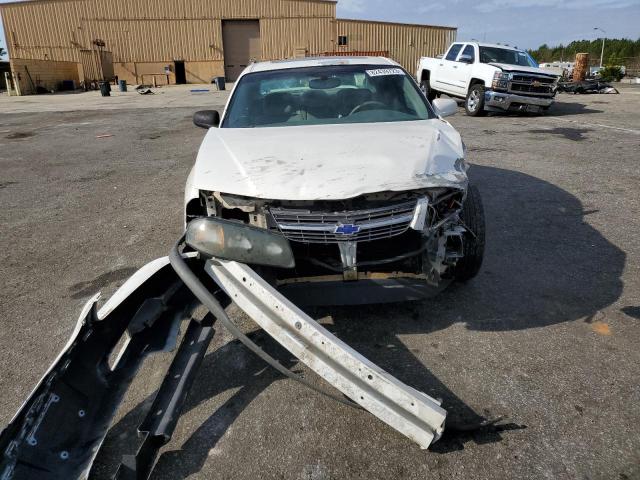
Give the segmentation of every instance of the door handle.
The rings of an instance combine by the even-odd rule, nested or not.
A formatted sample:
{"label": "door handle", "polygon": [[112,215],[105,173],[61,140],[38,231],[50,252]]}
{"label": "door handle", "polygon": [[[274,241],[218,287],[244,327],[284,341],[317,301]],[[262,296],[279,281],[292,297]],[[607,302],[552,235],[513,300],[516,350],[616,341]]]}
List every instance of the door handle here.
{"label": "door handle", "polygon": [[459,67],[456,65],[455,65],[452,67],[456,69]]}
{"label": "door handle", "polygon": [[442,62],[440,65],[439,63],[439,66],[443,66]]}

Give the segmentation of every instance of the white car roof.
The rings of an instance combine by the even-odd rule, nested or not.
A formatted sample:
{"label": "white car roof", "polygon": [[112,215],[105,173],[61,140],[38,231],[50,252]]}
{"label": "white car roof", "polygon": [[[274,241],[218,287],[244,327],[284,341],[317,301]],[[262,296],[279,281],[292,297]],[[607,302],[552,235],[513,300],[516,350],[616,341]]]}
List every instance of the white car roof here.
{"label": "white car roof", "polygon": [[396,62],[386,57],[375,57],[371,56],[367,57],[310,57],[299,59],[294,59],[256,62],[248,66],[241,75],[250,73],[279,70],[296,68],[313,67],[343,65],[370,65],[391,66],[396,67],[400,65]]}

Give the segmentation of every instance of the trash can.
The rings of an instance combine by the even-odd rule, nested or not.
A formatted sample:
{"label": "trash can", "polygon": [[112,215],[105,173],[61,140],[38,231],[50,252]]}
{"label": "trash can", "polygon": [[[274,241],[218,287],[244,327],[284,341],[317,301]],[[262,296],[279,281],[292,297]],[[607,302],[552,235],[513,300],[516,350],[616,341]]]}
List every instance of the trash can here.
{"label": "trash can", "polygon": [[225,77],[215,77],[214,80],[214,82],[218,90],[223,91],[225,90]]}
{"label": "trash can", "polygon": [[100,91],[102,96],[105,97],[109,97],[110,95],[111,90],[110,83],[106,81],[101,81],[103,82],[99,82]]}
{"label": "trash can", "polygon": [[127,92],[127,84],[126,80],[119,80],[118,84],[119,86],[119,91],[122,92]]}

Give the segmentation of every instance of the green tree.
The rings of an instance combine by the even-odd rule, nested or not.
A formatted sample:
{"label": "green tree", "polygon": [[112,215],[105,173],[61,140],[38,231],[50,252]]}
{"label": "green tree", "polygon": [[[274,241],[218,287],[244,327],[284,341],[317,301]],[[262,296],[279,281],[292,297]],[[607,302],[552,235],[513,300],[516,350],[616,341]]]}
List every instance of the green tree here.
{"label": "green tree", "polygon": [[0,58],[6,55],[7,52],[6,51],[3,47],[0,46]]}
{"label": "green tree", "polygon": [[[591,57],[592,61],[599,61],[601,53],[602,43],[602,38],[593,40],[582,40],[574,41],[566,45],[562,45],[551,47],[545,44],[534,50],[529,50],[530,53],[538,62],[543,63],[562,60],[567,61],[573,61],[577,53],[589,53]],[[606,38],[605,43],[604,60],[605,64],[616,65],[621,65],[633,57],[640,57],[640,39],[636,40],[626,39],[610,39]]]}

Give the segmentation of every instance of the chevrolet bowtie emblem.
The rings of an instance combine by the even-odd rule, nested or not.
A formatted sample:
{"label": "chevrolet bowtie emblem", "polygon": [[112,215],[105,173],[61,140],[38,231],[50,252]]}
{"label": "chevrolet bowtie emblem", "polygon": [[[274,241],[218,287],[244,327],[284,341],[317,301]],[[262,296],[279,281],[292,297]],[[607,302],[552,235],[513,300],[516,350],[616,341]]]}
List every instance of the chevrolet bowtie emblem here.
{"label": "chevrolet bowtie emblem", "polygon": [[336,227],[334,231],[335,234],[346,235],[351,235],[359,233],[361,229],[361,227],[357,225],[350,224],[346,224],[346,225],[341,224],[337,226]]}

